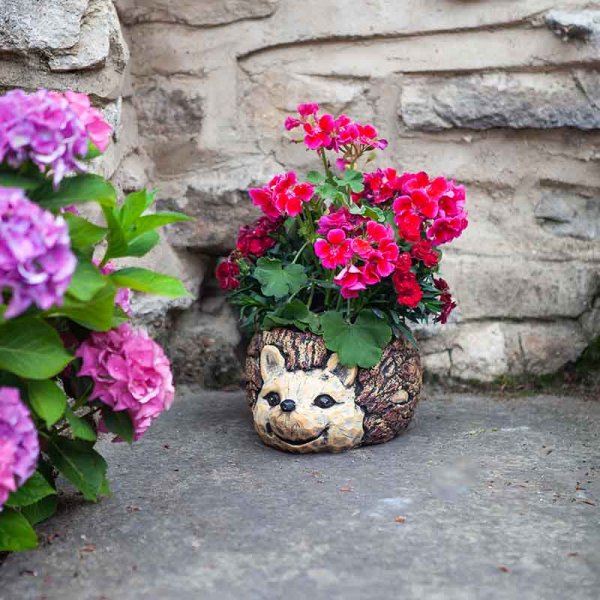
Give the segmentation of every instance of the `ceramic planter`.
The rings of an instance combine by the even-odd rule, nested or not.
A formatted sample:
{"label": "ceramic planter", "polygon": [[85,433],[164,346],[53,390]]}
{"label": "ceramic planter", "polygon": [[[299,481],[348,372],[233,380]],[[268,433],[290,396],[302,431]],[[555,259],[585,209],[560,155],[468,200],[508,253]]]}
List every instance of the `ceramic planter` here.
{"label": "ceramic planter", "polygon": [[420,396],[422,372],[418,350],[405,340],[394,340],[385,349],[381,360],[373,369],[349,368],[339,365],[338,356],[327,350],[321,337],[312,334],[281,328],[256,334],[249,345],[246,362],[247,398],[253,414],[256,431],[265,444],[285,451],[299,453],[330,451],[337,452],[363,445],[381,443],[391,439],[408,426]]}

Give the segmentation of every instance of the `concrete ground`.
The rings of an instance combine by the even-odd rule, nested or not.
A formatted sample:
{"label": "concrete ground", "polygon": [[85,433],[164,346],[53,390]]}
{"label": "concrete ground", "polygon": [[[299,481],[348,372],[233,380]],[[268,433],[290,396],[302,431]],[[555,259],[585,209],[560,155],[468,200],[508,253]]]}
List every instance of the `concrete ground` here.
{"label": "concrete ground", "polygon": [[1,600],[52,599],[290,599],[507,599],[530,600],[598,599],[600,582],[600,402],[544,396],[501,401],[479,396],[439,394],[420,403],[414,424],[404,435],[389,443],[336,455],[291,456],[263,446],[255,434],[241,393],[209,393],[186,388],[174,406],[137,445],[107,444],[102,449],[109,462],[114,494],[96,505],[85,504],[72,495],[57,517],[40,529],[46,541],[38,551],[10,556],[0,569]]}

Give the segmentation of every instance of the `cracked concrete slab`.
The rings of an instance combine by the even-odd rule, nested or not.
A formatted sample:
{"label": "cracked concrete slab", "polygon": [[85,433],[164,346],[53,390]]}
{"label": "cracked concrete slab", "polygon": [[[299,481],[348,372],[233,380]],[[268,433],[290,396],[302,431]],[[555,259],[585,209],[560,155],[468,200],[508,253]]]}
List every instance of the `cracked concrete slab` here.
{"label": "cracked concrete slab", "polygon": [[406,433],[392,442],[336,455],[291,456],[263,446],[252,429],[251,419],[241,393],[208,393],[193,388],[181,389],[173,409],[134,447],[105,443],[103,451],[109,462],[114,495],[96,505],[83,504],[75,495],[66,494],[59,515],[40,529],[47,542],[38,551],[10,556],[0,569],[0,599],[213,599],[345,599],[384,598],[561,600],[570,596],[583,600],[596,598],[600,579],[600,402],[547,396],[499,401],[484,396],[436,394],[419,405],[416,420]]}

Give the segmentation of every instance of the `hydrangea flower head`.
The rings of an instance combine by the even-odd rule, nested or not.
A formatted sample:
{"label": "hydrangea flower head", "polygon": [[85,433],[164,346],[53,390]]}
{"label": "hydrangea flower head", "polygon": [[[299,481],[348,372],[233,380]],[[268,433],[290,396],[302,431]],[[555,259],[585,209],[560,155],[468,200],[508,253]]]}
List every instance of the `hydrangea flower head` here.
{"label": "hydrangea flower head", "polygon": [[32,475],[36,468],[39,452],[39,443],[36,429],[27,408],[20,399],[19,390],[15,388],[5,387],[0,387],[0,512],[10,493],[23,484]]}
{"label": "hydrangea flower head", "polygon": [[98,399],[115,411],[127,411],[133,423],[135,440],[139,440],[151,424],[162,412],[170,408],[174,398],[174,390],[169,360],[160,346],[143,331],[135,331],[129,323],[124,323],[117,328],[106,332],[94,332],[81,345],[75,355],[83,360],[79,375],[91,377],[95,385],[89,400]]}
{"label": "hydrangea flower head", "polygon": [[0,288],[11,290],[11,297],[4,318],[11,318],[20,314],[33,304],[44,310],[56,305],[61,305],[63,297],[70,283],[77,264],[76,258],[70,248],[70,240],[68,226],[62,216],[54,216],[26,198],[20,189],[0,188]]}
{"label": "hydrangea flower head", "polygon": [[7,162],[12,168],[17,168],[30,159],[42,172],[51,171],[55,188],[64,176],[72,172],[85,171],[86,167],[82,160],[88,154],[88,142],[92,140],[102,151],[108,143],[111,129],[97,109],[90,108],[88,96],[68,92],[64,94],[43,89],[29,95],[21,90],[12,90],[0,97],[0,162]]}

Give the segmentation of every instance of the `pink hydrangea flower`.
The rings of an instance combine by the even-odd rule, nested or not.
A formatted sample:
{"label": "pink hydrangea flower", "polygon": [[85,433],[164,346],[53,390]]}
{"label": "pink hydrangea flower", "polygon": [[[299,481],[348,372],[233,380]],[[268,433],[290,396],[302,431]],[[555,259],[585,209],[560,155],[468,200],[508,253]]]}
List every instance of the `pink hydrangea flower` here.
{"label": "pink hydrangea flower", "polygon": [[52,172],[54,186],[57,187],[64,176],[72,172],[85,171],[86,167],[82,160],[88,153],[88,141],[92,140],[99,148],[107,146],[110,127],[98,111],[89,107],[89,99],[85,95],[69,93],[69,100],[65,95],[43,89],[29,95],[21,90],[13,90],[0,97],[0,162],[6,161],[12,168],[17,168],[29,159],[44,172],[48,170]]}
{"label": "pink hydrangea flower", "polygon": [[62,216],[54,216],[26,198],[20,189],[0,188],[0,287],[11,289],[11,296],[4,318],[11,318],[23,313],[32,303],[45,310],[54,305],[61,305],[66,291],[70,283],[77,264],[76,258],[70,248],[70,240],[68,226]]}
{"label": "pink hydrangea flower", "polygon": [[39,452],[39,443],[36,429],[28,410],[21,400],[18,389],[7,387],[0,387],[0,512],[10,493],[27,481],[36,469]]}
{"label": "pink hydrangea flower", "polygon": [[134,439],[139,439],[162,412],[170,408],[174,398],[174,389],[169,361],[161,347],[148,336],[146,332],[134,330],[128,322],[115,329],[105,332],[94,332],[77,350],[76,356],[82,359],[82,365],[78,375],[91,377],[95,385],[89,400],[98,399],[116,412],[126,410],[134,425]]}
{"label": "pink hydrangea flower", "polygon": [[76,112],[83,124],[88,134],[90,139],[100,151],[104,152],[109,144],[112,128],[105,120],[101,112],[97,109],[91,106],[89,97],[85,94],[66,91],[64,95],[72,109]]}

